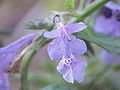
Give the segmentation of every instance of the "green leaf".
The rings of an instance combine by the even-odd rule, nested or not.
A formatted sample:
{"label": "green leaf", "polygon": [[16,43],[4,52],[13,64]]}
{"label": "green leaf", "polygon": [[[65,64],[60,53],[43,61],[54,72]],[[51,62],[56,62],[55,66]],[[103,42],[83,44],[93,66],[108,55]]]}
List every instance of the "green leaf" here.
{"label": "green leaf", "polygon": [[103,48],[109,52],[115,55],[120,55],[120,37],[118,37],[107,35],[93,31],[93,30],[89,25],[88,27],[85,31],[84,29],[83,31],[78,33],[77,36],[79,38],[81,38],[87,41],[92,42]]}
{"label": "green leaf", "polygon": [[43,90],[71,90],[69,86],[62,84],[52,84],[50,85],[49,85],[42,89]]}
{"label": "green leaf", "polygon": [[74,8],[75,2],[75,0],[65,0],[64,5],[64,6],[66,9],[70,9]]}
{"label": "green leaf", "polygon": [[104,80],[103,84],[108,87],[112,89],[109,90],[120,90],[120,72],[110,71],[112,72],[107,73],[105,77],[104,76]]}

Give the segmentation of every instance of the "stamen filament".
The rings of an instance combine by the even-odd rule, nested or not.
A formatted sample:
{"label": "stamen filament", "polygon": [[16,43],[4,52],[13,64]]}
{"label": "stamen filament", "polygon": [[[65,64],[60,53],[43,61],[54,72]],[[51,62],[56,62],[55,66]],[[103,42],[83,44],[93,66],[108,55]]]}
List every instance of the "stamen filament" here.
{"label": "stamen filament", "polygon": [[59,24],[60,28],[61,26],[63,30],[69,40],[71,40],[71,39],[65,29],[63,24],[60,22]]}

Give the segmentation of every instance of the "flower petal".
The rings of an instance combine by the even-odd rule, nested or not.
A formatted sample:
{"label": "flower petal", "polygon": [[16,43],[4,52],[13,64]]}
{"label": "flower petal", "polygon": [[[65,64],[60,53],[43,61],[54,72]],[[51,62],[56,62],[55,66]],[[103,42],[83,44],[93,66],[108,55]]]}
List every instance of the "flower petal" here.
{"label": "flower petal", "polygon": [[48,51],[49,56],[51,60],[56,60],[61,59],[64,54],[65,50],[65,45],[63,39],[64,38],[59,37],[61,38],[57,38],[54,40],[49,44],[47,49]]}
{"label": "flower petal", "polygon": [[69,68],[66,73],[63,74],[63,78],[66,79],[64,80],[70,83],[74,83],[74,78],[72,69]]}
{"label": "flower petal", "polygon": [[87,47],[84,41],[82,40],[77,39],[75,36],[71,35],[70,34],[71,38],[71,41],[69,41],[69,47],[71,51],[74,56],[80,56],[87,52]]}
{"label": "flower petal", "polygon": [[2,72],[3,74],[5,70],[14,59],[16,55],[16,53],[6,53],[8,54],[4,53],[2,54],[0,54],[0,75]]}
{"label": "flower petal", "polygon": [[83,23],[81,22],[78,23],[70,24],[65,25],[65,29],[67,32],[68,33],[73,33],[81,31],[86,28],[88,27]]}
{"label": "flower petal", "polygon": [[61,73],[63,76],[63,77],[67,82],[72,83],[74,82],[74,79],[72,69],[71,70],[70,66],[66,66],[65,61],[65,59],[63,59],[58,63],[57,67],[57,71]]}
{"label": "flower petal", "polygon": [[[107,19],[103,16],[99,16],[96,21],[95,26],[95,31],[100,32],[106,34],[111,34],[114,30],[115,32],[115,25],[117,25],[112,23],[115,23],[113,19],[114,18]],[[101,24],[101,22],[102,22],[102,23]],[[110,25],[110,26],[109,27],[109,25]]]}
{"label": "flower petal", "polygon": [[62,60],[61,59],[57,66],[57,71],[62,74],[66,73],[66,71],[67,71],[69,67],[65,65],[65,59],[63,57]]}
{"label": "flower petal", "polygon": [[104,6],[113,10],[120,10],[120,5],[118,5],[115,3],[111,1],[109,1],[109,2],[104,5]]}
{"label": "flower petal", "polygon": [[60,31],[58,30],[51,30],[53,31],[48,32],[50,31],[46,31],[44,34],[44,37],[49,38],[55,38],[60,36]]}
{"label": "flower petal", "polygon": [[[72,67],[73,73],[75,80],[79,82],[83,82],[84,81],[85,71],[87,64],[88,63],[84,60],[77,60],[76,65],[75,63]],[[76,59],[77,59],[77,58],[76,57]]]}
{"label": "flower petal", "polygon": [[32,39],[38,34],[35,33],[27,35],[12,43],[2,48],[0,48],[0,55],[1,53],[5,53],[8,52],[6,53],[11,52],[17,52],[19,50],[17,49],[22,49],[22,48],[30,43],[31,43]]}
{"label": "flower petal", "polygon": [[32,34],[30,34],[24,37],[23,37],[20,39],[16,41],[11,44],[6,46],[7,47],[0,48],[0,73],[4,72],[4,71],[12,61],[13,59],[14,61],[14,59],[21,49],[23,49],[26,45],[30,44],[30,43],[32,40],[36,35],[36,33]]}
{"label": "flower petal", "polygon": [[8,74],[3,73],[5,74],[0,74],[0,90],[13,90],[9,88],[8,78]]}

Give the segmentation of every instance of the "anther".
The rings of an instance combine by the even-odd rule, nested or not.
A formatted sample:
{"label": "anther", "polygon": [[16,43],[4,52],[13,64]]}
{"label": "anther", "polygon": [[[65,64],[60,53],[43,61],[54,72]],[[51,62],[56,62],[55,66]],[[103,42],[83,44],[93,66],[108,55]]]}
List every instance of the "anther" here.
{"label": "anther", "polygon": [[120,22],[120,10],[116,10],[115,13],[115,19]]}
{"label": "anther", "polygon": [[56,24],[61,22],[60,16],[58,14],[54,16],[53,19],[53,23]]}
{"label": "anther", "polygon": [[112,10],[106,7],[103,7],[102,12],[103,15],[107,18],[111,18],[112,16]]}

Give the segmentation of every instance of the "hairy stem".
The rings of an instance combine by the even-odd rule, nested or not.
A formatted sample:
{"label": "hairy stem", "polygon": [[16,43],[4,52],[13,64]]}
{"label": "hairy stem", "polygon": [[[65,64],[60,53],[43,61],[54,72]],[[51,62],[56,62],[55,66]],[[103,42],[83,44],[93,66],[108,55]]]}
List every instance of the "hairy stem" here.
{"label": "hairy stem", "polygon": [[27,52],[23,59],[21,71],[21,90],[29,90],[28,87],[28,82],[27,78],[28,74],[28,69],[33,56],[35,55],[36,51],[35,49],[30,49],[32,50],[29,50],[28,54]]}

